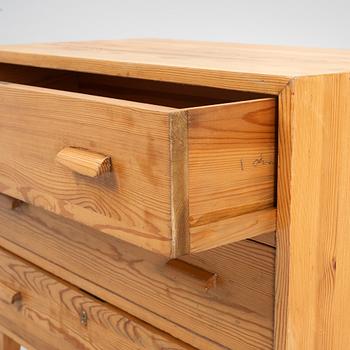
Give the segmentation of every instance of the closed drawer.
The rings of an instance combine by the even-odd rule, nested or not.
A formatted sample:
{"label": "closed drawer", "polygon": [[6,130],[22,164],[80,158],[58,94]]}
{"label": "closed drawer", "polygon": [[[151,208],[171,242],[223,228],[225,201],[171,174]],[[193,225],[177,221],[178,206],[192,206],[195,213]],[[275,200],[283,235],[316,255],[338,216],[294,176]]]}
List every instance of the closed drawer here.
{"label": "closed drawer", "polygon": [[248,240],[231,244],[170,261],[166,257],[152,253],[106,235],[102,235],[90,228],[35,207],[24,204],[14,209],[0,209],[0,245],[16,254],[73,284],[78,286],[152,325],[201,350],[269,350],[273,348],[273,316],[274,308],[275,248]]}
{"label": "closed drawer", "polygon": [[34,348],[39,350],[66,350],[89,349],[112,350],[168,349],[189,350],[193,348],[152,327],[120,310],[110,306],[55,278],[51,275],[2,249],[0,249],[0,326],[12,333]]}
{"label": "closed drawer", "polygon": [[273,230],[275,223],[274,203],[275,159],[275,100],[271,98],[180,109],[60,90],[3,82],[0,86],[0,188],[1,192],[84,224],[133,244],[169,257],[176,257],[190,252],[201,251]]}

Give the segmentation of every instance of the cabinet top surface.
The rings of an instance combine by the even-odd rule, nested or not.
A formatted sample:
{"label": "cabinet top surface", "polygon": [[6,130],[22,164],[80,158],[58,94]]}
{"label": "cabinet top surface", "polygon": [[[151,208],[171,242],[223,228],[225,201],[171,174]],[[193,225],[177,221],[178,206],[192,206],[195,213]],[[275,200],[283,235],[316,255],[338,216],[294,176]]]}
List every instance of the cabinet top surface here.
{"label": "cabinet top surface", "polygon": [[350,50],[301,48],[295,47],[221,43],[148,39],[131,39],[114,41],[95,41],[20,45],[0,46],[0,62],[27,65],[50,68],[72,70],[113,75],[204,85],[272,93],[278,93],[287,84],[290,79],[305,76],[346,72],[350,72]]}

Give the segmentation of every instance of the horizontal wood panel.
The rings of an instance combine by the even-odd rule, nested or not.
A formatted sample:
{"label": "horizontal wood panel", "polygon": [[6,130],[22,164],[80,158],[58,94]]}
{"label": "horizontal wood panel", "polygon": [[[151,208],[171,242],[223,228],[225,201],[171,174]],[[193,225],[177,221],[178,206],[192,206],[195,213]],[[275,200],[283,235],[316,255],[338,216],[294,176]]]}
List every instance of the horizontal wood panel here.
{"label": "horizontal wood panel", "polygon": [[[120,349],[131,350],[149,349],[160,350],[170,349],[185,350],[195,349],[152,327],[120,310],[101,302],[32,265],[0,248],[0,282],[17,290],[23,297],[13,305],[0,298],[0,324],[11,332],[16,333],[35,349],[70,350],[82,349],[87,350],[97,349],[104,350]],[[4,287],[0,284],[0,291]],[[7,347],[2,350],[9,350]]]}
{"label": "horizontal wood panel", "polygon": [[191,229],[191,252],[193,253],[207,250],[227,244],[250,238],[254,239],[254,237],[259,235],[263,232],[270,232],[276,229],[276,209],[267,209],[247,214],[205,225],[205,227],[195,227]]}
{"label": "horizontal wood panel", "polygon": [[[43,210],[26,205],[22,205],[14,210],[0,210],[0,244],[9,250],[40,266],[66,280],[73,283],[165,331],[197,348],[218,350],[231,349],[239,350],[272,349],[273,333],[274,268],[275,250],[268,246],[249,241],[244,241],[186,257],[181,260],[188,264],[185,269],[167,263],[168,259],[128,244],[69,220],[60,218]],[[217,275],[216,284],[208,283],[208,276]],[[202,274],[198,268],[208,272]]]}
{"label": "horizontal wood panel", "polygon": [[[0,191],[9,195],[94,227],[102,231],[148,249],[167,255],[171,255],[172,235],[170,227],[170,182],[169,127],[168,108],[111,99],[84,95],[14,84],[0,83],[0,128],[1,132],[0,147]],[[113,171],[93,179],[77,174],[54,161],[57,155],[64,147],[76,147],[111,156]]]}
{"label": "horizontal wood panel", "polygon": [[168,81],[192,84],[277,94],[283,89],[292,77],[350,71],[350,50],[343,50],[243,44],[186,41],[147,39],[135,39],[131,40],[99,41],[0,46],[0,61],[4,62],[66,69],[163,81]]}

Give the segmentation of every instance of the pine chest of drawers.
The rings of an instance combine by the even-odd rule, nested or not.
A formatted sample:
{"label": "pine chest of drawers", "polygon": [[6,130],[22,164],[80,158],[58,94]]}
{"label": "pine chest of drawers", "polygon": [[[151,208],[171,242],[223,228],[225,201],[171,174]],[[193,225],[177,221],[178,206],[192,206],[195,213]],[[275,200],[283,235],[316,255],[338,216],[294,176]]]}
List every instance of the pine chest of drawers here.
{"label": "pine chest of drawers", "polygon": [[153,40],[127,40],[14,46],[0,47],[0,350],[13,350],[21,344],[35,350],[114,349],[181,349],[227,350],[282,349],[312,350],[345,349],[350,347],[350,304],[347,297],[350,292],[350,190],[350,53],[346,51]]}

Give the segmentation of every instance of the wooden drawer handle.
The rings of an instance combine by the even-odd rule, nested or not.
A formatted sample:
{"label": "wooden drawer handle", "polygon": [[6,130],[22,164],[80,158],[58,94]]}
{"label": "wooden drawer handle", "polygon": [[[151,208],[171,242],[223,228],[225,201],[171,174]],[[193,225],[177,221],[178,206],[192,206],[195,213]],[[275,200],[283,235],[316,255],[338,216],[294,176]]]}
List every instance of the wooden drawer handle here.
{"label": "wooden drawer handle", "polygon": [[166,263],[167,267],[186,275],[194,280],[200,281],[203,286],[205,291],[207,291],[211,289],[216,288],[217,284],[218,274],[210,272],[199,267],[178,259],[173,259]]}
{"label": "wooden drawer handle", "polygon": [[9,287],[1,283],[0,284],[0,299],[4,301],[9,304],[13,304],[17,301],[21,299],[21,293],[18,291],[16,291]]}
{"label": "wooden drawer handle", "polygon": [[56,159],[57,162],[63,165],[76,173],[90,177],[96,177],[111,171],[111,157],[103,155],[83,149],[72,147],[68,147],[63,149],[57,154]]}

